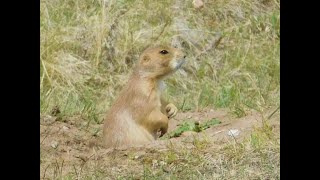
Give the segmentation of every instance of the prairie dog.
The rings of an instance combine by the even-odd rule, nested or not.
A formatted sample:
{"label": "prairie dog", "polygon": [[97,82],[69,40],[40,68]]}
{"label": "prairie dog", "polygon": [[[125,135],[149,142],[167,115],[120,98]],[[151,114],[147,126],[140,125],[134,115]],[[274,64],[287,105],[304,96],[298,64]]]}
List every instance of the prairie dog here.
{"label": "prairie dog", "polygon": [[157,138],[157,132],[160,131],[162,137],[167,132],[169,119],[173,117],[177,114],[177,109],[175,105],[166,102],[161,96],[161,92],[164,86],[163,79],[181,67],[185,61],[185,54],[180,50],[172,47],[164,46],[156,46],[145,50],[141,55],[128,81],[111,107],[105,119],[103,130],[104,142],[106,148],[113,147],[125,147],[144,144],[152,141]]}

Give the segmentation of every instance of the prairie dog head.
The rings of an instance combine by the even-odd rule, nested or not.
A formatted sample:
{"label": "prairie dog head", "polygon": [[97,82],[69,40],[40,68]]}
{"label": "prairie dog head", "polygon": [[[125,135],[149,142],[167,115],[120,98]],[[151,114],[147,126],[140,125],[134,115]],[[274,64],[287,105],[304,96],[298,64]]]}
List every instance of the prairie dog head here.
{"label": "prairie dog head", "polygon": [[139,61],[139,65],[141,73],[143,73],[147,76],[149,76],[153,78],[162,78],[166,76],[180,68],[185,62],[185,59],[186,55],[180,50],[179,49],[168,46],[156,46],[158,47],[154,47],[146,49],[141,55]]}

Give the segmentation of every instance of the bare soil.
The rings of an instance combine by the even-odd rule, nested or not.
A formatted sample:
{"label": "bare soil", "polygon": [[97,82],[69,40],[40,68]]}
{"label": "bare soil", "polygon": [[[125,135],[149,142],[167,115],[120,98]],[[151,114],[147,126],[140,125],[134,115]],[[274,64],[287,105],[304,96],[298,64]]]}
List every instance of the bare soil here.
{"label": "bare soil", "polygon": [[[144,165],[148,164],[152,167],[165,162],[159,160],[162,154],[172,149],[190,149],[195,148],[195,141],[205,140],[210,147],[208,148],[213,150],[222,146],[229,141],[240,141],[249,135],[253,128],[263,125],[263,116],[267,117],[272,111],[261,113],[252,111],[244,117],[237,118],[224,109],[213,110],[212,108],[198,112],[179,112],[175,118],[170,120],[168,133],[177,128],[177,125],[188,120],[202,122],[216,117],[222,123],[199,133],[191,132],[185,132],[179,137],[163,140],[156,140],[148,145],[124,149],[105,149],[102,144],[102,124],[89,123],[79,117],[75,117],[61,120],[56,117],[48,116],[42,116],[40,119],[40,172],[41,179],[51,179],[58,177],[70,176],[79,179],[86,177],[100,177],[99,174],[108,179],[115,179],[124,173],[129,174],[137,174],[138,180],[142,175]],[[279,111],[268,121],[278,132],[280,127]],[[228,131],[232,129],[237,129],[241,133],[237,136],[232,136],[228,135]]]}

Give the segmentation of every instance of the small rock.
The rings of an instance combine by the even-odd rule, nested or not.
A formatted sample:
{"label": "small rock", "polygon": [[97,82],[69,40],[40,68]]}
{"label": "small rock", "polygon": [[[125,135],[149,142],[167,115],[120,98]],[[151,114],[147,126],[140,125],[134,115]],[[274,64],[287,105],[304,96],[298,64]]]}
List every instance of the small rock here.
{"label": "small rock", "polygon": [[191,119],[192,117],[190,114],[188,117],[187,115],[187,119]]}
{"label": "small rock", "polygon": [[58,142],[57,141],[53,141],[52,143],[51,141],[51,147],[55,149],[58,147]]}
{"label": "small rock", "polygon": [[143,158],[146,153],[147,152],[142,151],[140,152],[138,152],[134,157],[135,160]]}
{"label": "small rock", "polygon": [[47,116],[42,116],[44,117],[40,118],[40,124],[43,125],[50,125],[54,123],[57,119],[56,117],[53,117],[49,115],[45,115]]}
{"label": "small rock", "polygon": [[161,160],[159,164],[162,166],[168,164],[166,162],[162,161]]}
{"label": "small rock", "polygon": [[193,0],[193,3],[192,1],[194,8],[198,9],[203,7],[204,5],[203,1],[201,0]]}
{"label": "small rock", "polygon": [[170,170],[167,166],[163,166],[162,169],[164,172],[169,173],[170,171]]}
{"label": "small rock", "polygon": [[65,131],[70,129],[66,126],[63,126],[62,129]]}
{"label": "small rock", "polygon": [[152,160],[152,166],[154,167],[158,166],[158,161],[156,160]]}
{"label": "small rock", "polygon": [[232,129],[230,130],[229,130],[227,134],[230,136],[235,137],[239,135],[240,133],[241,132],[237,129]]}

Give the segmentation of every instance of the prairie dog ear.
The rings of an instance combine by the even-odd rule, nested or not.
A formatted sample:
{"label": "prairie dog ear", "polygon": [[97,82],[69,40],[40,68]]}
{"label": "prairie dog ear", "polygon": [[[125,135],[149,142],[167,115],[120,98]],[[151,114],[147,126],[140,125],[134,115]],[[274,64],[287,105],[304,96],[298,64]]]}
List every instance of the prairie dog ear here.
{"label": "prairie dog ear", "polygon": [[141,63],[144,65],[150,61],[150,56],[146,55],[143,55],[141,59]]}

